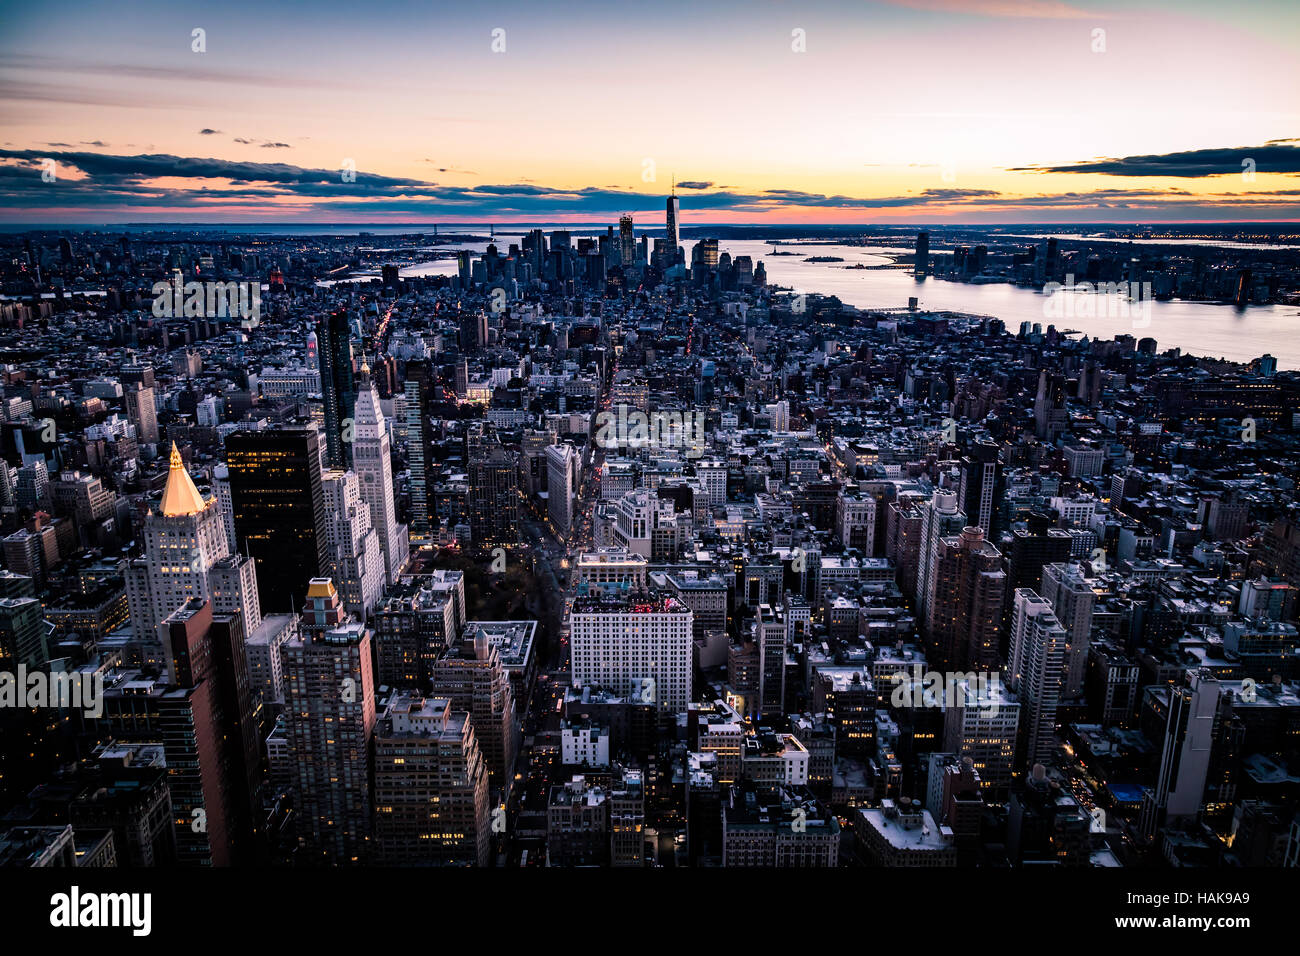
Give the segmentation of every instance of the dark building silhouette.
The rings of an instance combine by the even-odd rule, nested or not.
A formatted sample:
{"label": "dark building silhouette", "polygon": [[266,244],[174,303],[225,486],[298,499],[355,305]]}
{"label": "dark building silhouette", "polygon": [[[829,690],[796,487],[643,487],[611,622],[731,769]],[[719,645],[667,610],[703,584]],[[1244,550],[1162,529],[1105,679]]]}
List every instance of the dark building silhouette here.
{"label": "dark building silhouette", "polygon": [[351,454],[350,442],[347,438],[356,398],[350,331],[346,310],[338,309],[319,319],[316,326],[322,392],[324,407],[327,458],[332,468],[344,468],[350,462]]}
{"label": "dark building silhouette", "polygon": [[470,462],[471,530],[475,544],[482,546],[514,545],[518,542],[519,488],[519,471],[516,455],[499,447],[493,447],[475,456]]}
{"label": "dark building silhouette", "polygon": [[196,809],[202,810],[202,825],[178,829],[178,849],[183,862],[199,862],[206,851],[213,866],[256,861],[260,828],[253,795],[259,767],[259,744],[252,709],[252,698],[244,649],[244,633],[240,614],[214,616],[210,602],[192,599],[166,619],[170,662],[176,687],[193,691],[190,709],[197,760],[196,765],[178,764],[177,771],[195,773],[187,794],[172,791],[177,818],[192,818]]}
{"label": "dark building silhouette", "polygon": [[328,571],[329,557],[323,530],[326,516],[321,481],[319,432],[313,427],[294,427],[285,429],[237,432],[229,435],[226,445],[233,522],[239,551],[255,559],[260,604],[264,613],[281,613],[300,605],[310,579]]}

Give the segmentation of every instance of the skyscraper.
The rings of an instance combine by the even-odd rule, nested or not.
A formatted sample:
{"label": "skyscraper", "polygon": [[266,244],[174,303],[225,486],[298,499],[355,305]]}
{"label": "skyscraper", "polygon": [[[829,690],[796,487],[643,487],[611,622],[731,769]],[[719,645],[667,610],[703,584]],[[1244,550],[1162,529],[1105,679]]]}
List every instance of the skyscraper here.
{"label": "skyscraper", "polygon": [[927,275],[929,271],[929,231],[920,231],[917,236],[915,252],[914,269],[914,275],[921,276]]}
{"label": "skyscraper", "polygon": [[1067,644],[1063,696],[1067,698],[1079,697],[1083,692],[1090,646],[1091,624],[1097,595],[1085,579],[1080,566],[1076,564],[1052,563],[1043,568],[1041,594],[1051,605],[1058,620],[1066,630]]}
{"label": "skyscraper", "polygon": [[353,466],[358,478],[361,498],[369,509],[371,522],[377,536],[384,563],[386,581],[392,583],[409,558],[409,541],[406,526],[397,523],[393,489],[390,440],[377,389],[371,380],[369,366],[363,362],[354,414],[355,420],[355,434],[353,446]]}
{"label": "skyscraper", "polygon": [[224,525],[217,498],[204,499],[186,471],[179,452],[173,443],[168,477],[157,511],[151,511],[145,516],[142,531],[143,556],[130,562],[126,576],[128,604],[137,639],[161,651],[165,635],[162,623],[172,613],[191,599],[207,600],[210,595],[209,570],[229,553]]}
{"label": "skyscraper", "polygon": [[488,547],[516,545],[519,539],[518,524],[520,498],[519,487],[519,470],[516,455],[498,446],[493,446],[472,457],[469,464],[471,509],[471,530],[476,545]]}
{"label": "skyscraper", "polygon": [[[1072,541],[1068,532],[1052,526],[1053,519],[1050,513],[1030,512],[1025,518],[1026,527],[1012,529],[1008,562],[1008,585],[1010,589],[1031,588],[1041,593],[1042,573],[1047,564],[1068,561]],[[1011,607],[1011,599],[1008,595],[1007,607]]]}
{"label": "skyscraper", "polygon": [[938,553],[940,540],[945,536],[958,533],[967,523],[966,515],[958,508],[958,497],[953,491],[935,491],[931,501],[920,504],[921,526],[920,551],[916,590],[917,616],[923,627],[929,615],[929,610],[934,598],[934,566]]}
{"label": "skyscraper", "polygon": [[573,517],[574,496],[579,455],[571,444],[548,446],[546,450],[548,477],[548,513],[555,533],[563,539],[567,539]]}
{"label": "skyscraper", "polygon": [[241,554],[230,554],[213,563],[209,575],[211,596],[214,614],[242,614],[246,631],[250,636],[261,624],[262,616],[256,578],[256,565],[251,559]]}
{"label": "skyscraper", "polygon": [[984,538],[982,529],[967,525],[960,534],[942,537],[937,542],[930,583],[930,601],[923,631],[934,662],[944,668],[962,670],[969,668],[993,670],[998,662],[1006,574],[1002,569],[1001,553]]}
{"label": "skyscraper", "polygon": [[619,219],[620,263],[625,268],[634,265],[635,255],[635,244],[633,228],[633,219],[631,214],[625,214]]}
{"label": "skyscraper", "polygon": [[1068,411],[1065,405],[1065,380],[1063,375],[1050,373],[1047,369],[1041,369],[1034,405],[1035,431],[1038,438],[1051,440],[1069,426]]}
{"label": "skyscraper", "polygon": [[19,663],[31,669],[43,667],[50,656],[47,641],[48,628],[44,620],[42,603],[33,597],[17,596],[13,597],[0,597],[0,671],[12,672]]}
{"label": "skyscraper", "polygon": [[346,309],[337,309],[318,319],[316,327],[323,403],[324,407],[326,448],[328,462],[332,468],[343,468],[350,462],[353,412],[356,398],[356,388],[354,380],[350,329]]}
{"label": "skyscraper", "polygon": [[1149,842],[1164,825],[1196,821],[1203,804],[1212,750],[1214,730],[1218,712],[1221,684],[1207,667],[1187,672],[1185,686],[1148,688],[1147,693],[1163,697],[1165,724],[1156,787],[1144,794],[1140,832]]}
{"label": "skyscraper", "polygon": [[123,397],[128,419],[136,427],[136,435],[138,443],[148,445],[157,444],[160,436],[157,422],[153,387],[136,382],[124,391]]}
{"label": "skyscraper", "polygon": [[362,623],[348,620],[329,578],[313,578],[309,585],[301,632],[287,641],[282,648],[286,697],[285,721],[290,751],[293,757],[296,806],[300,809],[299,838],[311,856],[335,863],[359,862],[366,856],[371,836],[371,745],[376,718],[370,632]]}
{"label": "skyscraper", "polygon": [[324,525],[329,562],[327,575],[334,580],[349,613],[360,620],[366,620],[382,596],[385,583],[383,559],[378,536],[371,524],[371,512],[361,497],[358,477],[354,471],[329,470],[322,475],[321,483],[326,519]]}
{"label": "skyscraper", "polygon": [[467,628],[458,640],[451,644],[434,664],[432,686],[434,695],[447,698],[453,708],[469,712],[488,771],[488,781],[493,793],[508,794],[513,778],[513,770],[518,742],[515,707],[509,676],[502,663],[498,649],[482,630]]}
{"label": "skyscraper", "polygon": [[1014,596],[1007,677],[1009,689],[1018,694],[1024,711],[1025,750],[1024,761],[1029,765],[1050,760],[1055,744],[1055,722],[1064,683],[1067,639],[1066,632],[1057,619],[1049,602],[1030,589],[1015,590]]}
{"label": "skyscraper", "polygon": [[998,444],[990,439],[985,438],[974,442],[968,454],[961,459],[959,493],[959,500],[969,523],[984,530],[986,537],[993,539],[995,535],[996,506],[1000,491],[1001,467]]}
{"label": "skyscraper", "polygon": [[404,392],[411,509],[410,516],[410,535],[418,544],[427,541],[430,533],[430,504],[427,481],[427,467],[430,460],[430,426],[428,412],[432,396],[433,384],[428,362],[421,359],[407,362]]}
{"label": "skyscraper", "polygon": [[[260,772],[260,744],[253,715],[253,700],[244,652],[245,630],[240,614],[213,615],[211,602],[193,597],[165,620],[170,668],[175,686],[190,691],[187,719],[195,739],[196,760],[192,763],[168,752],[169,768],[175,767],[173,776],[189,776],[173,788],[173,810],[177,819],[178,852],[182,862],[221,864],[256,861],[259,855],[260,808],[255,806],[255,791]],[[204,822],[199,828],[191,824],[198,818]]]}
{"label": "skyscraper", "polygon": [[759,606],[754,624],[754,641],[759,650],[760,708],[763,714],[783,714],[785,705],[785,674],[787,643],[787,628],[783,619],[765,604]]}
{"label": "skyscraper", "polygon": [[981,790],[988,802],[1002,802],[1009,791],[1013,773],[1021,705],[1006,695],[1000,683],[980,688],[964,681],[953,706],[945,706],[942,749],[961,757],[969,757],[978,776]]}
{"label": "skyscraper", "polygon": [[260,601],[264,614],[282,612],[298,604],[309,580],[330,567],[325,507],[320,468],[320,436],[316,427],[294,427],[272,430],[235,432],[227,437],[226,447],[234,525],[240,551],[251,556],[256,563]]}
{"label": "skyscraper", "polygon": [[668,265],[675,263],[680,239],[678,229],[678,225],[680,209],[679,199],[675,193],[675,182],[672,192],[666,203],[666,237],[667,251],[669,258]]}

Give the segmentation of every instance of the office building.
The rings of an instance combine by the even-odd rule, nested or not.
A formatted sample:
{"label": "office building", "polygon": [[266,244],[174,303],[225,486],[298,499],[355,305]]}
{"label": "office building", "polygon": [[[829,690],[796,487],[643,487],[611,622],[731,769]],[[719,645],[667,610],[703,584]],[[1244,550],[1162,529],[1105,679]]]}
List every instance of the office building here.
{"label": "office building", "polygon": [[575,687],[600,687],[647,702],[654,702],[664,716],[683,711],[691,698],[693,614],[678,598],[644,593],[617,600],[591,596],[574,600],[569,617],[572,679]]}
{"label": "office building", "polygon": [[294,427],[271,430],[234,432],[225,440],[234,523],[239,552],[251,556],[256,564],[259,594],[263,613],[283,612],[300,605],[310,580],[332,566],[321,472],[320,434],[314,427]]}

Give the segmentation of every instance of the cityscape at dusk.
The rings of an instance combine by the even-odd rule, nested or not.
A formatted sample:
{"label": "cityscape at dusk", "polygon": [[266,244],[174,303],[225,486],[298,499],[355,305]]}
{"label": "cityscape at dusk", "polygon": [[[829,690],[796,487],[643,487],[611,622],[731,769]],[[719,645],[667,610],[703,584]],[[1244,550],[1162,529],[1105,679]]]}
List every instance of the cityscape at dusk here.
{"label": "cityscape at dusk", "polygon": [[422,939],[409,915],[478,915],[508,899],[537,933],[597,910],[590,934],[624,939],[630,914],[751,908],[761,891],[801,920],[866,913],[896,925],[1005,909],[1020,934],[1178,929],[1225,939],[1259,927],[1285,933],[1300,856],[1300,15],[1293,2],[985,0],[663,3],[0,3],[0,874],[7,922],[39,932],[191,939],[196,912],[271,911],[262,944]]}

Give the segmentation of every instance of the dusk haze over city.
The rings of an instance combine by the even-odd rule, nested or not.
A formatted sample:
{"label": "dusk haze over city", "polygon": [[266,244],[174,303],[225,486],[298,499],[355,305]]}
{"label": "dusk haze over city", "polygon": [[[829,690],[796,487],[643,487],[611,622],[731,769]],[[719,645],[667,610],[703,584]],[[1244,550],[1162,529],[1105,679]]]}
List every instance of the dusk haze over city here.
{"label": "dusk haze over city", "polygon": [[1236,938],[1294,935],[1300,825],[1300,9],[1292,0],[704,0],[700,2],[0,2],[0,913],[21,938],[193,942],[201,913],[246,947],[413,945],[457,919],[478,946],[540,938],[623,941],[684,924],[735,946],[735,918],[752,912],[838,944],[862,925],[967,927],[974,913],[999,913],[1003,940]]}

